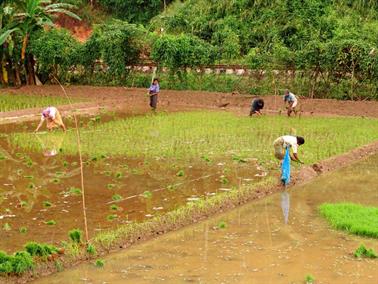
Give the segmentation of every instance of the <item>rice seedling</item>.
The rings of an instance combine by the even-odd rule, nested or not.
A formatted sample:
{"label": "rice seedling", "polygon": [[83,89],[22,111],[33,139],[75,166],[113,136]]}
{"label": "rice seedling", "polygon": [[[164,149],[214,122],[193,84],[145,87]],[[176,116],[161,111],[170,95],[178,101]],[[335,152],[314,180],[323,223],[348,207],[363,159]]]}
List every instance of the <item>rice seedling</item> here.
{"label": "rice seedling", "polygon": [[89,244],[88,243],[87,248],[86,250],[89,255],[93,256],[97,254],[97,252],[96,248],[93,244]]}
{"label": "rice seedling", "polygon": [[70,187],[68,193],[69,195],[74,196],[78,196],[82,194],[81,189],[74,187]]}
{"label": "rice seedling", "polygon": [[50,208],[52,205],[52,203],[48,201],[43,201],[43,207],[48,208]]}
{"label": "rice seedling", "polygon": [[152,197],[152,192],[148,191],[144,191],[146,192],[143,192],[142,196],[147,199],[153,198]]}
{"label": "rice seedling", "polygon": [[179,170],[176,174],[176,176],[181,177],[183,177],[185,174],[184,170]]}
{"label": "rice seedling", "polygon": [[23,234],[27,233],[28,229],[27,227],[20,227],[19,230],[20,233]]}
{"label": "rice seedling", "polygon": [[167,188],[168,191],[173,192],[177,189],[177,186],[172,184],[173,185],[168,185]]}
{"label": "rice seedling", "polygon": [[73,243],[77,244],[81,244],[83,241],[82,236],[83,234],[81,230],[79,229],[74,229],[70,231],[69,232],[69,238]]}
{"label": "rice seedling", "polygon": [[47,225],[52,226],[56,225],[57,222],[54,220],[51,220],[43,222]]}
{"label": "rice seedling", "polygon": [[228,184],[229,183],[229,179],[227,177],[223,176],[220,177],[220,182],[224,185]]}
{"label": "rice seedling", "polygon": [[55,178],[50,181],[55,184],[59,184],[60,183],[60,179],[59,178]]}
{"label": "rice seedling", "polygon": [[100,268],[104,267],[105,263],[105,261],[101,259],[97,259],[95,262],[95,266],[99,268]]}
{"label": "rice seedling", "polygon": [[111,190],[115,188],[117,186],[114,184],[107,184],[107,189]]}
{"label": "rice seedling", "polygon": [[119,211],[122,209],[120,207],[114,204],[110,206],[110,210],[115,211]]}
{"label": "rice seedling", "polygon": [[227,223],[224,221],[220,221],[217,225],[218,228],[221,229],[225,229],[227,227]]}
{"label": "rice seedling", "polygon": [[4,223],[3,228],[4,231],[10,231],[12,228],[10,224],[8,223]]}
{"label": "rice seedling", "polygon": [[368,258],[378,258],[378,254],[372,249],[373,248],[367,249],[362,243],[356,250],[354,253],[354,256],[357,258],[365,257]]}
{"label": "rice seedling", "polygon": [[24,178],[29,179],[34,179],[34,176],[32,175],[25,175]]}
{"label": "rice seedling", "polygon": [[104,175],[107,176],[111,176],[112,174],[112,172],[110,171],[104,171]]}
{"label": "rice seedling", "polygon": [[26,207],[28,204],[28,202],[23,200],[21,200],[20,203],[20,207]]}
{"label": "rice seedling", "polygon": [[117,172],[115,175],[116,178],[119,179],[123,177],[123,174],[121,172]]}
{"label": "rice seedling", "polygon": [[114,214],[111,214],[106,217],[106,218],[108,221],[112,221],[118,218],[118,215]]}
{"label": "rice seedling", "polygon": [[309,274],[307,275],[306,275],[305,279],[305,283],[307,284],[311,284],[315,282],[315,278],[311,275]]}
{"label": "rice seedling", "polygon": [[118,194],[114,194],[112,197],[112,200],[115,201],[119,201],[123,199],[123,197],[122,196]]}
{"label": "rice seedling", "polygon": [[342,203],[334,204],[324,203],[319,208],[320,214],[325,217],[330,224],[336,229],[345,231],[352,234],[374,238],[378,238],[378,207],[371,207],[350,203]]}
{"label": "rice seedling", "polygon": [[36,187],[34,183],[29,183],[27,187],[27,188],[32,189],[34,189]]}
{"label": "rice seedling", "polygon": [[65,161],[63,161],[63,167],[68,167],[69,166],[69,162]]}

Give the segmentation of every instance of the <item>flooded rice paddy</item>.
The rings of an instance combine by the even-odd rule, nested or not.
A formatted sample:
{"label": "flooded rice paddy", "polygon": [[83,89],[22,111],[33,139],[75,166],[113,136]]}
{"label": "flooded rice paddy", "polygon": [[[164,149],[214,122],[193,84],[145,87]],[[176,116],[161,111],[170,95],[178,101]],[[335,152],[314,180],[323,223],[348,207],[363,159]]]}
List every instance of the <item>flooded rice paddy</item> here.
{"label": "flooded rice paddy", "polygon": [[114,284],[129,283],[305,283],[305,276],[311,274],[316,279],[315,283],[337,283],[376,284],[378,277],[378,260],[356,259],[352,254],[361,243],[378,251],[378,240],[359,237],[331,229],[327,222],[319,216],[317,207],[324,202],[352,202],[367,205],[378,206],[378,155],[333,173],[322,176],[303,186],[294,187],[288,192],[279,193],[260,201],[251,203],[228,213],[126,250],[106,257],[104,268],[97,268],[91,263],[82,264],[76,268],[35,282],[39,284],[110,283]]}
{"label": "flooded rice paddy", "polygon": [[[210,162],[205,159],[199,159],[181,164],[171,159],[136,159],[121,157],[110,157],[105,156],[93,158],[84,157],[85,162],[84,171],[88,222],[90,238],[97,232],[134,221],[141,221],[174,209],[188,202],[192,202],[200,197],[218,194],[244,184],[252,183],[264,177],[267,173],[258,166],[255,160],[246,161],[242,163],[229,159],[214,160]],[[50,145],[43,145],[45,133],[37,134],[32,137],[41,144],[42,152],[34,153],[13,146],[10,142],[8,133],[31,131],[35,128],[35,122],[21,125],[2,125],[0,140],[0,228],[1,250],[12,252],[21,248],[28,241],[44,242],[58,244],[67,238],[68,231],[75,228],[83,228],[82,205],[80,186],[80,169],[77,156],[69,156],[61,154],[62,141],[56,140]],[[82,118],[83,125],[95,123],[100,117]],[[111,116],[101,116],[101,122],[112,120]]]}

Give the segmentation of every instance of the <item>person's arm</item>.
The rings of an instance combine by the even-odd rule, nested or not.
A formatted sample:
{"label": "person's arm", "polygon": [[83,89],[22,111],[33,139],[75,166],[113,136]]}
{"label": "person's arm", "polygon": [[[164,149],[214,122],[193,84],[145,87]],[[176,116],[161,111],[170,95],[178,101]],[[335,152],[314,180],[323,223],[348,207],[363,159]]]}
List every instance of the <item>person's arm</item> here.
{"label": "person's arm", "polygon": [[293,153],[292,157],[291,155],[291,160],[299,163],[304,164],[299,158],[297,153]]}
{"label": "person's arm", "polygon": [[61,124],[61,126],[64,132],[66,132],[66,128],[64,124],[65,123]]}
{"label": "person's arm", "polygon": [[40,122],[35,130],[35,132],[38,132],[44,121],[45,120],[41,119]]}

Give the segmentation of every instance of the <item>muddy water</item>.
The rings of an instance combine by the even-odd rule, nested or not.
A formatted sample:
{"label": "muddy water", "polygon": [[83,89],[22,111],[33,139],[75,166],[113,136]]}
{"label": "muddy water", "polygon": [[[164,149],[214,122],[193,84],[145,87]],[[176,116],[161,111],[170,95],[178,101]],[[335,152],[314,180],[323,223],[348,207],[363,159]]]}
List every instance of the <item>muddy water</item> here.
{"label": "muddy water", "polygon": [[[324,220],[317,214],[317,206],[324,202],[336,202],[347,201],[378,206],[378,155],[360,163],[331,174],[323,176],[304,186],[291,189],[288,193],[278,194],[217,217],[210,220],[170,234],[105,258],[105,267],[100,269],[91,264],[84,264],[74,269],[34,282],[39,284],[110,283],[114,284],[131,283],[305,283],[304,278],[309,274],[313,275],[318,283],[353,283],[376,284],[378,276],[378,260],[356,260],[351,253],[362,243],[378,251],[378,240],[363,238],[332,230]],[[283,212],[288,212],[288,221],[286,225]],[[225,222],[227,228],[219,228],[220,222]]]}
{"label": "muddy water", "polygon": [[[265,172],[257,166],[256,161],[241,163],[230,160],[220,160],[208,162],[200,160],[184,163],[167,160],[141,160],[118,157],[100,157],[96,160],[86,160],[84,171],[88,221],[90,236],[101,230],[113,227],[133,221],[141,221],[166,212],[202,196],[220,194],[225,191],[243,184],[253,183],[261,179]],[[68,236],[68,231],[77,228],[83,228],[82,209],[82,197],[77,190],[80,186],[80,170],[77,157],[60,155],[59,151],[61,141],[53,141],[54,147],[42,153],[29,153],[11,146],[5,133],[15,129],[22,130],[21,126],[8,126],[2,128],[3,133],[0,138],[0,249],[10,252],[20,249],[28,240],[58,244]],[[98,123],[94,120],[84,119],[84,123]],[[56,225],[48,225],[47,221],[55,221]],[[26,233],[19,232],[24,228],[28,229]],[[102,121],[112,118],[101,117]],[[178,175],[181,170],[184,176]],[[37,134],[35,139],[39,139]]]}

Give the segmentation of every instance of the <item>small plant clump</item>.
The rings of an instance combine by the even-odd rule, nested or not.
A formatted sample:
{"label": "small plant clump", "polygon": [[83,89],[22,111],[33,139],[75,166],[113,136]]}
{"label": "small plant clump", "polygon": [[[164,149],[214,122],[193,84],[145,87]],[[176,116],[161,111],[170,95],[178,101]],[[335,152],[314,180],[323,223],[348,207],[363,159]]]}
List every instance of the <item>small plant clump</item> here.
{"label": "small plant clump", "polygon": [[6,231],[10,231],[12,229],[10,224],[9,223],[5,223],[3,226],[3,230]]}
{"label": "small plant clump", "polygon": [[114,194],[112,197],[113,202],[114,201],[118,201],[122,200],[123,197],[122,196],[118,194]]}
{"label": "small plant clump", "polygon": [[115,188],[117,186],[114,184],[107,184],[107,189],[109,189],[110,190]]}
{"label": "small plant clump", "polygon": [[20,275],[27,271],[32,270],[34,266],[34,262],[32,257],[28,252],[24,251],[19,251],[12,255],[8,255],[8,254],[2,251],[0,251],[0,273],[8,275],[14,273],[12,274]]}
{"label": "small plant clump", "polygon": [[181,177],[183,177],[185,174],[184,170],[179,170],[176,174],[176,176]]}
{"label": "small plant clump", "polygon": [[23,234],[27,233],[28,229],[27,227],[20,227],[19,230],[19,232]]}
{"label": "small plant clump", "polygon": [[227,227],[227,223],[224,221],[220,221],[217,226],[219,229],[225,229]]}
{"label": "small plant clump", "polygon": [[56,221],[54,220],[48,220],[50,221],[46,221],[45,224],[51,226],[56,225]]}
{"label": "small plant clump", "polygon": [[315,279],[312,275],[308,274],[307,276],[306,274],[305,280],[305,284],[311,284],[315,282]]}
{"label": "small plant clump", "polygon": [[378,258],[378,254],[372,249],[373,248],[367,249],[362,243],[356,250],[354,254],[355,257],[359,258],[363,257],[375,259],[376,258]]}
{"label": "small plant clump", "polygon": [[107,220],[110,221],[112,221],[118,218],[118,215],[114,214],[111,214],[107,216]]}
{"label": "small plant clump", "polygon": [[92,256],[97,254],[97,252],[95,246],[93,244],[89,244],[88,243],[87,248],[86,250],[88,254]]}
{"label": "small plant clump", "polygon": [[152,192],[148,191],[146,191],[142,194],[144,198],[148,199],[152,198]]}
{"label": "small plant clump", "polygon": [[24,246],[26,251],[32,256],[36,256],[41,257],[46,259],[50,255],[58,253],[58,249],[54,246],[46,244],[39,243],[33,242],[29,242]]}
{"label": "small plant clump", "polygon": [[69,192],[68,190],[69,195],[74,196],[78,196],[82,194],[81,189],[74,187],[70,187]]}
{"label": "small plant clump", "polygon": [[72,242],[77,244],[81,244],[83,242],[82,237],[83,234],[81,230],[79,229],[74,229],[69,232],[69,237]]}
{"label": "small plant clump", "polygon": [[118,211],[122,209],[118,206],[114,204],[110,206],[110,210],[114,211]]}
{"label": "small plant clump", "polygon": [[95,263],[95,266],[99,268],[100,268],[104,267],[105,263],[105,261],[101,259],[97,259]]}
{"label": "small plant clump", "polygon": [[48,208],[52,206],[52,203],[48,201],[43,201],[43,207]]}

